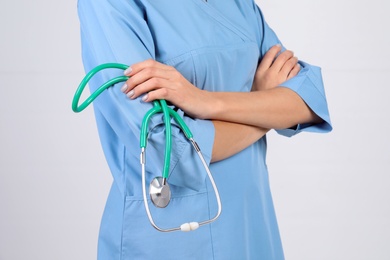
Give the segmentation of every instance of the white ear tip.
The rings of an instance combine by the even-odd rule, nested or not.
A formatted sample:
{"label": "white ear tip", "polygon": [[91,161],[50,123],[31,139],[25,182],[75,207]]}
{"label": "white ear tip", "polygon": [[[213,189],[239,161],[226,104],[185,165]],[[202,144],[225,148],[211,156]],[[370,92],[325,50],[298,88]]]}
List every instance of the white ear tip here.
{"label": "white ear tip", "polygon": [[189,223],[185,223],[180,226],[181,231],[186,232],[191,231],[191,227]]}
{"label": "white ear tip", "polygon": [[199,227],[199,223],[197,222],[193,222],[189,223],[189,224],[192,231],[198,229]]}

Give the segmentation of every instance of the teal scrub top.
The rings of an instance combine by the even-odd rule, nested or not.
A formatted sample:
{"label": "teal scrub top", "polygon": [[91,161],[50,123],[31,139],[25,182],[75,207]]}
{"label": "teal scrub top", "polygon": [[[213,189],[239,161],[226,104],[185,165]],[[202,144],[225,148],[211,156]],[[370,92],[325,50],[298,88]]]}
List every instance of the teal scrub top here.
{"label": "teal scrub top", "polygon": [[[266,136],[241,152],[222,161],[209,164],[220,193],[223,209],[220,218],[210,225],[203,226],[192,232],[161,233],[153,228],[149,222],[143,205],[141,176],[139,139],[142,117],[153,106],[138,99],[131,100],[119,90],[121,86],[117,85],[104,92],[93,104],[101,143],[113,177],[113,183],[108,197],[101,224],[98,247],[98,259],[104,260],[127,259],[267,259],[284,259],[283,251],[270,190],[266,161]],[[78,0],[78,8],[81,27],[82,55],[86,72],[101,63],[116,62],[130,65],[150,58],[174,67],[193,84],[199,88],[210,91],[250,92],[257,65],[268,49],[281,42],[267,24],[260,10],[253,0]],[[217,207],[213,191],[202,165],[192,148],[177,126],[173,124],[172,135],[173,147],[169,179],[173,197],[167,208],[161,209],[150,206],[155,222],[163,228],[175,227],[185,222],[206,220],[215,215]],[[299,74],[281,85],[298,93],[310,108],[323,119],[323,123],[315,125],[299,125],[294,129],[277,130],[281,135],[292,136],[302,131],[325,132],[332,130],[321,75],[319,68],[300,61],[301,69]],[[162,116],[158,114],[151,121],[147,150],[146,178],[148,184],[155,176],[161,176],[164,158],[165,137]],[[177,109],[191,130],[208,164],[210,160],[214,138],[214,129],[211,121],[192,118]],[[99,73],[89,85],[92,92],[105,81],[124,73],[116,69]]]}

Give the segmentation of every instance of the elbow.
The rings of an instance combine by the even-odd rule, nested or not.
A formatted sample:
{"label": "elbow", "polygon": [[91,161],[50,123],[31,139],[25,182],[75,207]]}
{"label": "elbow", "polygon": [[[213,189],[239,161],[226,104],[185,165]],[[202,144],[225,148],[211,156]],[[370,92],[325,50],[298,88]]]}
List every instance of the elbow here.
{"label": "elbow", "polygon": [[324,120],[311,110],[310,107],[305,104],[302,107],[288,111],[282,118],[284,118],[282,120],[278,120],[275,124],[273,128],[277,130],[286,129],[295,129],[299,125],[308,124],[312,125],[317,124],[324,122]]}

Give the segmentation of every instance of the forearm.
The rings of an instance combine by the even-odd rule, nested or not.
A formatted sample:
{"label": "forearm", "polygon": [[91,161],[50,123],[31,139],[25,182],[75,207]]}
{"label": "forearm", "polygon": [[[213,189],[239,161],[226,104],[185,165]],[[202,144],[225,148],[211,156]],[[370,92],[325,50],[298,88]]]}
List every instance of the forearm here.
{"label": "forearm", "polygon": [[[290,89],[281,87],[273,87],[279,85],[287,79],[294,70],[296,63],[293,58],[291,64],[283,61],[281,66],[276,66],[277,61],[281,61],[281,57],[287,56],[285,60],[292,54],[282,53],[275,61],[265,75],[257,75],[259,76],[257,81],[261,82],[260,78],[274,78],[273,74],[273,70],[279,71],[287,66],[287,72],[282,75],[277,72],[277,80],[258,85],[265,85],[265,88],[255,85],[251,92],[211,92],[199,89],[192,84],[185,78],[174,68],[157,62],[153,60],[149,60],[132,65],[132,70],[125,75],[131,76],[122,89],[131,99],[135,99],[141,95],[147,93],[142,99],[146,102],[150,102],[157,99],[166,99],[176,106],[180,108],[188,115],[194,118],[217,120],[231,122],[260,127],[268,129],[279,129],[288,128],[299,124],[320,122],[320,120],[311,110],[299,95]],[[259,67],[259,73],[262,71]]]}
{"label": "forearm", "polygon": [[241,151],[249,146],[264,136],[269,130],[263,128],[247,125],[222,121],[213,120],[215,131],[214,146],[213,146],[211,162],[219,161],[227,158]]}
{"label": "forearm", "polygon": [[306,104],[298,94],[291,90],[283,87],[279,87],[268,90],[244,93],[222,92],[214,92],[210,93],[212,108],[210,107],[209,112],[206,116],[208,119],[219,120],[244,124],[270,129],[282,129],[305,123],[314,123],[322,121]]}

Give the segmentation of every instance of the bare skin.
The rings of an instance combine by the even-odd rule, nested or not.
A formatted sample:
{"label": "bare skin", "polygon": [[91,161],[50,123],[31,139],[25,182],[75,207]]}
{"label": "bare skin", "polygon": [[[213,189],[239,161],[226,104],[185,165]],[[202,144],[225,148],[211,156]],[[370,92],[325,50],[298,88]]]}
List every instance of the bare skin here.
{"label": "bare skin", "polygon": [[130,70],[125,72],[129,79],[121,89],[129,98],[134,99],[144,94],[143,101],[148,102],[158,99],[165,99],[195,118],[212,120],[215,127],[215,136],[211,162],[222,160],[241,151],[261,138],[271,129],[278,129],[290,127],[302,123],[316,122],[320,120],[296,93],[289,89],[278,86],[298,74],[300,68],[297,62],[298,60],[291,51],[285,51],[277,56],[281,49],[280,45],[275,45],[266,53],[257,69],[251,92],[246,93],[240,92],[211,92],[198,89],[188,81],[173,67],[152,60],[148,60],[132,65]]}

